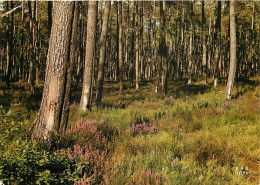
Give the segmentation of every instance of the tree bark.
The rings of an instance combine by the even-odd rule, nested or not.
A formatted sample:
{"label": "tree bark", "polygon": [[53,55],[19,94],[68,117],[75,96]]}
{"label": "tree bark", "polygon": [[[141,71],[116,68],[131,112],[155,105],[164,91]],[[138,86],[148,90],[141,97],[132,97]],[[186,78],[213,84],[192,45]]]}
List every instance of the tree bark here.
{"label": "tree bark", "polygon": [[50,138],[50,132],[54,131],[58,131],[60,125],[62,106],[64,99],[66,75],[67,66],[69,54],[72,15],[74,2],[68,1],[54,1],[53,4],[53,24],[50,39],[46,65],[45,83],[44,84],[43,95],[39,112],[35,121],[35,125],[36,127],[33,134],[33,138],[39,140],[43,140],[48,142]]}
{"label": "tree bark", "polygon": [[159,54],[158,66],[157,79],[157,92],[161,92],[163,97],[164,96],[165,96],[167,92],[167,87],[168,69],[167,53],[168,54],[167,48],[166,41],[165,18],[165,14],[166,8],[165,1],[160,1],[160,35]]}
{"label": "tree bark", "polygon": [[119,70],[120,87],[119,93],[120,93],[121,96],[123,92],[123,54],[122,37],[122,30],[123,32],[122,27],[122,1],[119,1],[119,35],[118,39],[119,47],[118,54]]}
{"label": "tree bark", "polygon": [[230,0],[230,66],[228,79],[226,93],[226,100],[231,100],[232,90],[234,84],[236,71],[236,30],[235,13],[235,0]]}
{"label": "tree bark", "polygon": [[70,102],[70,98],[72,82],[72,74],[74,65],[77,59],[77,50],[78,42],[77,44],[78,26],[78,22],[79,12],[78,3],[79,2],[75,1],[75,6],[73,14],[73,20],[71,34],[71,43],[69,52],[70,52],[68,68],[67,69],[66,79],[64,100],[61,118],[61,122],[60,124],[59,131],[64,133],[66,131],[67,127],[69,112]]}
{"label": "tree bark", "polygon": [[98,6],[98,2],[96,1],[90,1],[88,5],[88,12],[87,31],[86,48],[85,65],[83,79],[82,96],[81,94],[80,108],[82,111],[86,111],[86,110],[91,108],[91,92],[92,84],[93,68],[94,54],[96,38],[95,39],[96,29],[96,22]]}
{"label": "tree bark", "polygon": [[106,1],[105,6],[105,11],[104,9],[102,28],[100,40],[100,49],[99,62],[98,73],[97,90],[96,101],[96,105],[99,107],[101,105],[102,99],[103,88],[104,76],[104,69],[105,57],[106,45],[107,31],[109,19],[110,9],[111,3],[110,1]]}
{"label": "tree bark", "polygon": [[139,32],[138,15],[138,2],[135,2],[135,29],[136,33],[135,34],[135,57],[136,55],[135,62],[135,70],[136,74],[135,72],[136,80],[136,85],[135,89],[138,90],[139,88],[139,79],[140,81],[139,74]]}
{"label": "tree bark", "polygon": [[24,70],[23,72],[24,58],[24,2],[22,2],[22,21],[21,36],[21,53],[20,60],[20,64],[19,69],[20,67],[19,74],[19,82],[20,84],[23,80],[23,74]]}
{"label": "tree bark", "polygon": [[[8,14],[7,25],[7,37],[6,52],[7,64],[6,69],[7,67],[6,78],[6,85],[8,89],[9,87],[11,76],[11,68],[13,56],[13,38],[14,16],[14,12],[12,12],[11,15],[11,26],[9,25],[10,23],[10,17]],[[9,9],[9,3],[7,0],[7,12]],[[13,7],[13,1],[11,1],[11,10]]]}
{"label": "tree bark", "polygon": [[217,16],[215,26],[215,30],[214,39],[215,45],[214,62],[214,87],[217,87],[218,83],[218,74],[219,72],[218,67],[220,56],[220,51],[221,35],[221,1],[218,1],[216,6]]}
{"label": "tree bark", "polygon": [[34,24],[35,24],[33,18],[34,20],[34,15],[33,11],[36,9],[32,10],[32,3],[37,3],[35,2],[28,1],[29,13],[29,17],[30,21],[29,22],[29,30],[30,34],[29,39],[30,37],[29,42],[30,42],[29,45],[30,58],[29,61],[29,80],[31,87],[30,91],[31,95],[34,95],[35,75],[34,63],[35,61],[34,42],[35,37],[34,32],[35,31],[34,28],[35,27]]}
{"label": "tree bark", "polygon": [[194,15],[193,8],[193,1],[189,2],[190,4],[190,29],[189,46],[188,63],[188,75],[189,79],[188,80],[188,84],[191,84],[193,75],[193,67],[194,63],[192,62],[194,62],[193,55],[193,41],[194,43],[193,38],[193,13]]}
{"label": "tree bark", "polygon": [[202,65],[203,75],[205,79],[205,83],[203,84],[207,84],[207,72],[208,68],[207,63],[207,47],[206,43],[207,43],[206,39],[205,28],[205,21],[206,23],[205,17],[204,4],[204,0],[202,2],[202,40],[203,38],[202,45],[202,50],[203,48],[202,55]]}

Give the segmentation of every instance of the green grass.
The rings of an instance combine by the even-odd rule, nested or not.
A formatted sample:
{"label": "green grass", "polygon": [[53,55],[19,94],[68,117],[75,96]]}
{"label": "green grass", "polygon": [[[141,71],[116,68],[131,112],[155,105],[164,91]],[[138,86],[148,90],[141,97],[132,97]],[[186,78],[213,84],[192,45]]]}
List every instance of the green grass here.
{"label": "green grass", "polygon": [[[258,78],[253,78],[250,83],[238,82],[238,88],[234,88],[234,99],[227,106],[223,104],[225,93],[225,86],[221,85],[216,89],[211,88],[211,84],[205,87],[199,80],[194,84],[188,87],[181,79],[169,84],[169,92],[167,96],[172,98],[162,98],[154,93],[155,87],[152,82],[148,82],[137,92],[131,88],[127,82],[123,97],[118,95],[119,86],[117,83],[105,83],[104,108],[99,111],[94,104],[91,112],[84,113],[79,110],[77,104],[78,92],[71,92],[76,103],[72,105],[69,118],[69,126],[73,127],[86,120],[104,120],[109,127],[118,129],[118,134],[106,145],[109,151],[109,159],[104,163],[103,172],[103,182],[110,185],[123,184],[212,184],[257,184],[259,177],[259,109],[259,95]],[[156,132],[152,134],[143,134],[133,135],[128,127],[141,122],[148,122],[156,126]],[[25,123],[30,125],[37,109],[37,105],[34,111],[25,109],[26,114]],[[239,172],[241,167],[248,167],[249,175],[236,175],[235,172]],[[20,107],[27,107],[26,103],[21,103]],[[9,105],[5,103],[7,110]],[[240,168],[236,171],[236,167]]]}

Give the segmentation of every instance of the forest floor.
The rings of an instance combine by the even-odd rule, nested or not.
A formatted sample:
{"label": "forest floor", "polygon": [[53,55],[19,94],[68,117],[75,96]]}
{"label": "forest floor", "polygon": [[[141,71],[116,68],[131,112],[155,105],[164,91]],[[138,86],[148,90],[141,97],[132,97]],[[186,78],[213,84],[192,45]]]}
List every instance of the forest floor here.
{"label": "forest floor", "polygon": [[105,82],[103,100],[104,107],[98,110],[94,104],[92,110],[85,113],[80,111],[78,107],[81,92],[80,87],[73,86],[72,93],[72,100],[67,133],[62,135],[53,133],[52,147],[48,149],[31,140],[28,131],[33,123],[40,104],[42,89],[42,85],[36,88],[36,93],[34,97],[29,95],[29,85],[12,84],[10,91],[3,89],[4,84],[0,84],[0,159],[0,180],[6,183],[14,182],[20,184],[48,183],[52,184],[80,182],[89,182],[93,184],[192,184],[257,184],[259,179],[259,135],[259,112],[260,108],[259,79],[253,78],[246,82],[239,82],[234,89],[234,98],[228,104],[224,104],[225,86],[221,84],[216,88],[212,88],[212,82],[205,86],[201,80],[194,81],[192,85],[187,85],[185,80],[181,79],[170,82],[167,97],[163,98],[155,94],[155,86],[153,81],[141,82],[139,91],[130,88],[130,84],[126,82],[123,96],[119,95],[119,84],[115,82]]}

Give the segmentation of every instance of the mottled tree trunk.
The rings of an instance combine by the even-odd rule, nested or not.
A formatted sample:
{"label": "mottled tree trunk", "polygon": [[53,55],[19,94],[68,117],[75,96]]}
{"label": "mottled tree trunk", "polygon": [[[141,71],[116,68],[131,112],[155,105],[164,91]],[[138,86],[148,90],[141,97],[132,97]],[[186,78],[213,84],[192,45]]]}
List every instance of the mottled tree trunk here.
{"label": "mottled tree trunk", "polygon": [[97,106],[100,106],[102,101],[103,84],[104,80],[104,68],[105,58],[106,44],[107,30],[108,26],[110,9],[111,3],[110,1],[106,1],[105,6],[105,11],[104,9],[102,28],[100,40],[100,52],[99,59],[98,76],[97,87],[96,102]]}
{"label": "mottled tree trunk", "polygon": [[88,5],[88,13],[87,30],[86,49],[85,63],[83,79],[82,96],[81,94],[80,109],[83,111],[85,111],[91,107],[91,93],[92,85],[93,67],[94,57],[95,47],[96,37],[95,39],[96,29],[96,23],[98,6],[98,2],[96,1],[90,1]]}
{"label": "mottled tree trunk", "polygon": [[120,87],[119,93],[122,94],[123,92],[123,53],[122,38],[122,34],[123,30],[122,25],[122,1],[119,1],[119,35],[118,39],[119,47],[118,54],[119,70]]}
{"label": "mottled tree trunk", "polygon": [[235,0],[230,0],[230,66],[228,79],[226,93],[226,100],[230,100],[231,99],[232,89],[234,84],[236,71],[236,30],[235,13]]}
{"label": "mottled tree trunk", "polygon": [[140,81],[139,74],[139,32],[138,15],[138,2],[135,2],[135,29],[136,33],[135,34],[135,57],[136,55],[135,62],[135,71],[136,81],[136,85],[135,89],[138,90],[139,88],[139,79]]}
{"label": "mottled tree trunk", "polygon": [[44,84],[43,95],[39,112],[35,121],[36,127],[34,131],[33,138],[39,140],[43,140],[48,141],[50,137],[50,132],[54,131],[58,131],[60,124],[61,117],[62,107],[64,100],[65,87],[67,66],[69,56],[69,52],[71,29],[71,24],[73,8],[74,2],[68,1],[54,1],[53,4],[53,24],[50,39],[46,65],[45,83]]}

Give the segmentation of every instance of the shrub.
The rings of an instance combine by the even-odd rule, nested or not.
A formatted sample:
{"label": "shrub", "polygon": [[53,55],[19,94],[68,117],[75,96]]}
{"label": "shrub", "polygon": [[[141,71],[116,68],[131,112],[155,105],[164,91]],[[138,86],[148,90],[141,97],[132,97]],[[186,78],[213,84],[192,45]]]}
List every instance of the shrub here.
{"label": "shrub", "polygon": [[52,140],[53,141],[52,148],[55,149],[67,148],[71,148],[76,144],[83,146],[92,144],[94,146],[102,150],[106,150],[106,144],[111,141],[112,141],[115,136],[118,135],[118,129],[107,124],[106,122],[102,121],[99,123],[93,120],[87,120],[82,123],[81,123],[76,126],[69,129],[68,130],[65,134],[54,134]]}

